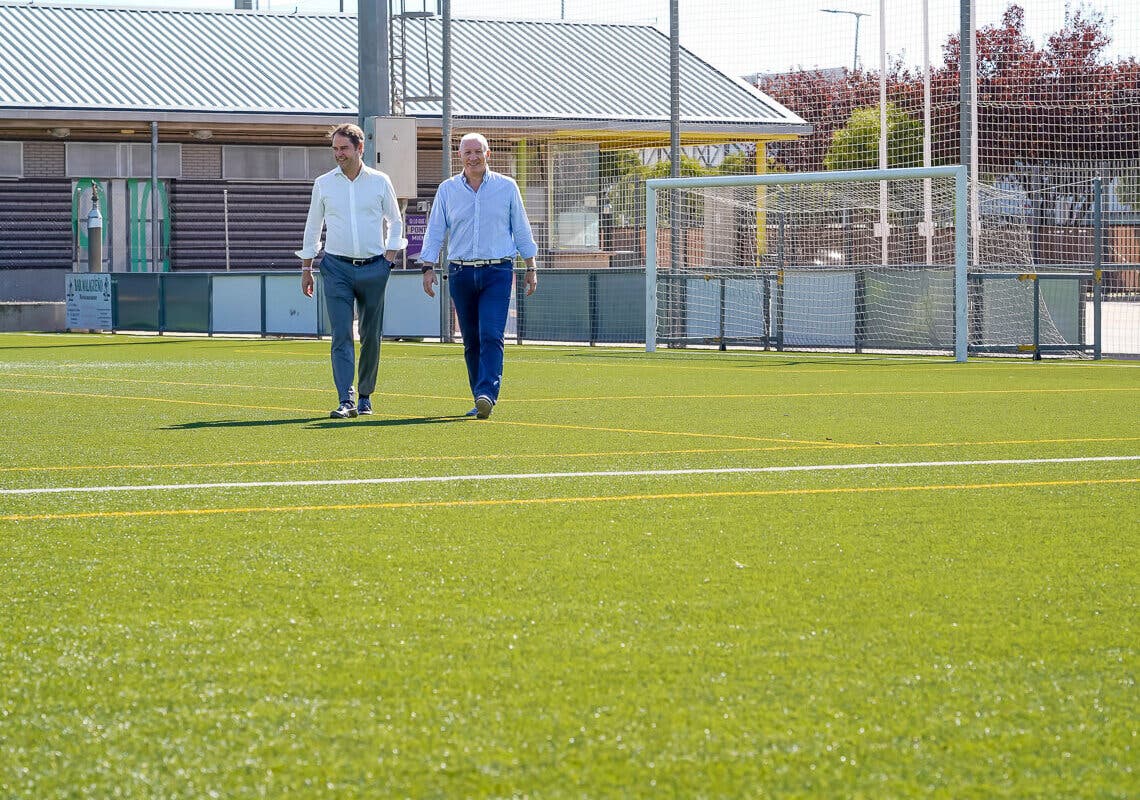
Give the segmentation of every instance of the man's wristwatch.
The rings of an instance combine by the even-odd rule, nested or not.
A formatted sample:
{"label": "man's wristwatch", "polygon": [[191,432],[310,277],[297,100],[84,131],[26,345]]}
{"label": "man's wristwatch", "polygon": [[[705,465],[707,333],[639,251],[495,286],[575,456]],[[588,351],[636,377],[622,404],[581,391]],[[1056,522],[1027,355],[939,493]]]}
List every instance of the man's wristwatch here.
{"label": "man's wristwatch", "polygon": [[429,263],[421,263],[421,274],[426,273],[426,272],[434,269],[434,265]]}

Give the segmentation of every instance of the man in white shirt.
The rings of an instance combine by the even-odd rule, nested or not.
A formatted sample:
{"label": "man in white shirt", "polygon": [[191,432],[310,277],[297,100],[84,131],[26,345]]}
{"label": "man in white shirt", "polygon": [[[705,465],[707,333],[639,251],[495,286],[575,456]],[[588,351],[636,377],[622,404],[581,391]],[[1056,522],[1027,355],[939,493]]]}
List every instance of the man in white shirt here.
{"label": "man in white shirt", "polygon": [[[331,333],[331,358],[334,383],[338,393],[339,405],[329,416],[342,419],[372,413],[371,396],[377,380],[385,291],[391,268],[408,241],[402,236],[403,222],[393,186],[387,175],[362,163],[364,134],[358,126],[344,123],[330,134],[337,167],[315,179],[301,250],[295,252],[302,260],[301,291],[310,298],[314,292],[313,261],[317,254],[321,229],[326,229],[321,271]],[[360,354],[358,375],[353,338],[354,303],[359,305]],[[357,403],[352,398],[353,375],[357,375]]]}

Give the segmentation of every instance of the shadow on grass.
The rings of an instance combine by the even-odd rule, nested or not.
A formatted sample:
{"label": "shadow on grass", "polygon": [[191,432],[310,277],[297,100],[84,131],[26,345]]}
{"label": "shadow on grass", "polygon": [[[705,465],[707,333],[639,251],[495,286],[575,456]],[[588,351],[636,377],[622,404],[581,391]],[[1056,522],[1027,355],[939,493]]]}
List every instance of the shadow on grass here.
{"label": "shadow on grass", "polygon": [[160,430],[191,430],[221,428],[243,428],[288,425],[303,425],[309,428],[336,428],[352,426],[385,427],[447,423],[463,421],[469,418],[464,415],[456,416],[404,418],[390,419],[369,419],[360,417],[350,420],[336,420],[326,417],[309,417],[282,419],[201,421],[165,426]]}

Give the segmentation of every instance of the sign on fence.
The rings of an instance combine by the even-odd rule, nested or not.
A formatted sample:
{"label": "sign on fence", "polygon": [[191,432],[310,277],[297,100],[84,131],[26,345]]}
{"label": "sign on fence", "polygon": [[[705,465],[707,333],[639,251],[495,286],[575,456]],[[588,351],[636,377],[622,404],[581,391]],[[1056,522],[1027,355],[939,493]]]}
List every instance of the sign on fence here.
{"label": "sign on fence", "polygon": [[66,277],[66,328],[71,329],[100,329],[109,330],[113,328],[111,275],[107,273],[68,273]]}

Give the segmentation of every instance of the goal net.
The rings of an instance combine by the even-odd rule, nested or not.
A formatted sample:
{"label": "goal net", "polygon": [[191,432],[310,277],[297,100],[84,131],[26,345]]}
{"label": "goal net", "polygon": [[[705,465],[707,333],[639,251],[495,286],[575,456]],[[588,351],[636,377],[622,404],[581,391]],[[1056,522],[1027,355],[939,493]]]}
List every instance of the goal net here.
{"label": "goal net", "polygon": [[[988,214],[973,243],[968,240],[966,173],[961,166],[836,172],[648,180],[647,185],[647,235],[646,328],[647,350],[657,346],[750,346],[777,349],[830,349],[948,353],[963,361],[967,352],[1047,352],[1080,349],[1085,341],[1081,302],[1093,273],[1040,273],[1032,270],[1031,234],[1015,214]],[[986,202],[1000,204],[1001,198],[991,193]]]}

